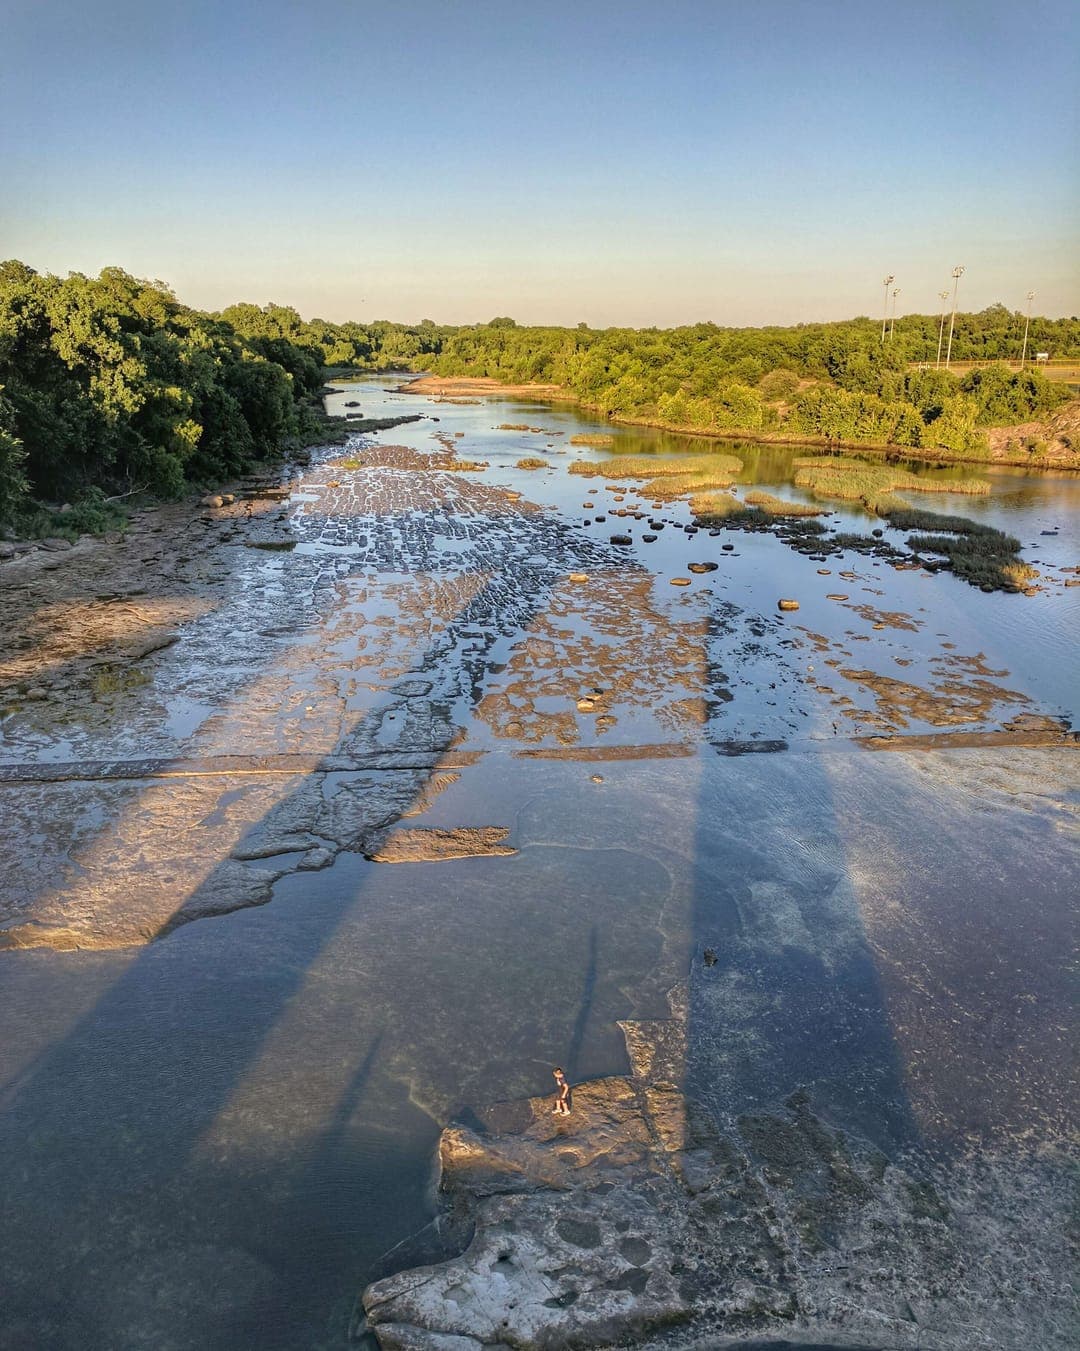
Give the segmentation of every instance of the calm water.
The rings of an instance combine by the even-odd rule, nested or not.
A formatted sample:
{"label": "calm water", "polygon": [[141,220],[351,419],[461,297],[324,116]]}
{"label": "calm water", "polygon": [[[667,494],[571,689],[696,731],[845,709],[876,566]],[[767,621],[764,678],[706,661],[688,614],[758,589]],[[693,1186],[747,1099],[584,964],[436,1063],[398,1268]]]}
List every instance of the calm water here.
{"label": "calm water", "polygon": [[[305,492],[292,504],[299,547],[287,555],[246,554],[230,614],[194,620],[157,670],[158,702],[140,694],[122,723],[66,727],[62,746],[17,719],[4,727],[6,762],[145,753],[206,754],[216,706],[266,703],[240,732],[244,750],[276,747],[283,715],[277,685],[260,697],[258,682],[279,658],[264,636],[247,651],[239,614],[265,635],[270,615],[288,613],[293,579],[315,563],[353,594],[366,630],[339,627],[342,589],[289,653],[320,699],[319,671],[363,651],[355,634],[387,634],[367,688],[345,692],[345,724],[381,716],[374,739],[384,749],[415,733],[404,705],[387,706],[377,667],[394,652],[435,687],[432,705],[450,730],[430,743],[478,751],[477,761],[415,818],[424,827],[505,826],[514,855],[386,866],[345,851],[325,871],[284,876],[268,904],[190,923],[152,944],[108,952],[0,952],[0,1148],[0,1348],[343,1348],[353,1301],[385,1253],[433,1215],[432,1156],[442,1124],[476,1104],[549,1090],[552,1061],[580,1079],[625,1068],[618,1019],[665,1016],[665,991],[688,974],[700,994],[702,948],[721,951],[711,995],[690,1001],[691,1088],[725,1118],[810,1085],[821,1110],[891,1150],[1010,1152],[1063,1137],[1069,1120],[1068,886],[1076,860],[1061,823],[1072,767],[1062,752],[868,755],[849,742],[883,717],[879,696],[845,670],[899,674],[945,691],[975,680],[970,727],[992,729],[1020,711],[1072,720],[1077,709],[1080,587],[1021,599],[852,559],[847,604],[826,599],[841,583],[767,535],[686,536],[670,524],[654,545],[635,544],[593,590],[530,581],[530,548],[586,554],[623,523],[585,526],[588,479],[567,475],[567,462],[605,453],[565,446],[570,434],[596,428],[571,410],[505,401],[456,406],[382,392],[383,376],[331,396],[331,409],[357,397],[370,417],[419,410],[436,416],[380,438],[429,452],[436,432],[490,467],[475,480],[525,494],[537,508],[534,542],[489,555],[478,610],[455,600],[436,648],[393,626],[399,585],[450,578],[472,543],[449,537],[434,569],[401,547],[373,566],[362,516],[331,543],[304,533]],[[919,496],[929,509],[960,510],[1011,530],[1049,571],[1080,562],[1080,480],[995,472],[989,499]],[[723,445],[745,459],[744,481],[790,495],[790,451]],[[681,438],[627,429],[615,434],[633,452],[685,450]],[[716,559],[721,567],[681,590],[668,584],[690,562]],[[677,757],[612,758],[618,747],[679,747]],[[4,841],[13,859],[41,846],[30,829]],[[777,742],[787,753],[731,756],[732,745]],[[357,776],[327,773],[320,790],[329,800]],[[497,424],[524,420],[553,434],[501,432]],[[798,616],[777,616],[779,595],[799,597]],[[904,731],[936,729],[911,706]],[[542,472],[515,468],[525,454],[550,460]],[[688,522],[686,505],[665,504],[665,519]],[[598,712],[577,716],[580,696],[601,700]],[[319,753],[352,733],[335,725]]]}

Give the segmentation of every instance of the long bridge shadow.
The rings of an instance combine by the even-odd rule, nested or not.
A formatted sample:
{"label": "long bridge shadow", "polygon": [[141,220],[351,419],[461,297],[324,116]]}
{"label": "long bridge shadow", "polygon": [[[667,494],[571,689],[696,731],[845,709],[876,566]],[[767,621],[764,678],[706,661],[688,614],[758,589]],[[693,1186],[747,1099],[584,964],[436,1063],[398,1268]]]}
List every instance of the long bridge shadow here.
{"label": "long bridge shadow", "polygon": [[[364,1008],[355,1041],[339,1040],[350,1011],[332,1008],[333,1036],[321,1046],[318,1000],[306,1031],[321,1086],[311,1099],[303,1159],[279,1158],[273,1116],[276,1093],[303,1108],[306,1083],[287,1080],[237,1107],[238,1092],[275,1036],[289,1036],[321,961],[361,907],[377,863],[350,868],[347,901],[330,892],[335,869],[312,876],[310,913],[275,914],[271,938],[253,912],[176,929],[172,916],[161,925],[162,938],[131,957],[89,1010],[5,1089],[3,1129],[12,1165],[0,1205],[8,1329],[46,1328],[59,1351],[79,1345],[137,1346],[123,1292],[148,1302],[134,1273],[145,1251],[188,1252],[201,1225],[206,1248],[221,1254],[223,1292],[233,1275],[258,1293],[250,1310],[233,1314],[223,1293],[178,1346],[231,1347],[257,1335],[262,1346],[297,1348],[298,1325],[289,1308],[327,1249],[297,1229],[301,1279],[276,1283],[244,1265],[248,1245],[274,1270],[285,1259],[281,1241],[251,1239],[243,1208],[263,1217],[301,1212],[295,1199],[351,1171],[354,1120],[381,1069],[393,1011]],[[841,811],[819,756],[718,756],[705,741],[680,782],[677,768],[666,782],[684,795],[685,837],[676,845],[694,859],[686,894],[682,947],[691,971],[686,1088],[727,1119],[770,1105],[802,1085],[810,1087],[816,1105],[892,1150],[917,1138],[887,1004],[844,868],[842,849],[816,850]],[[495,644],[524,631],[545,610],[555,581],[574,568],[627,570],[628,562],[541,513],[499,509],[472,522],[487,541],[483,583],[469,596],[446,637],[414,655],[412,670],[451,670],[474,708],[495,663]],[[549,986],[552,1002],[562,1001],[566,1040],[559,1054],[573,1074],[581,1062],[603,972],[604,936],[593,922],[586,951],[573,953],[572,980]],[[365,1194],[388,1206],[419,1142],[431,1149],[439,1126],[403,1088],[392,1126],[406,1121],[412,1138],[399,1150],[389,1130],[376,1163],[386,1186]],[[437,719],[404,813],[421,799],[442,758],[458,746],[460,722]],[[396,698],[389,692],[343,733],[342,743],[373,745]],[[229,1110],[241,1112],[251,1157],[239,1159],[220,1144],[214,1127]],[[398,575],[416,560],[391,551],[381,560],[357,553],[349,568]],[[400,1234],[430,1211],[430,1198],[414,1180],[400,1211]],[[706,639],[700,656],[706,687],[723,682]],[[307,776],[347,773],[328,755]],[[339,1250],[357,1239],[355,1218],[336,1236]],[[3,954],[4,961],[57,962],[39,953]],[[64,957],[61,968],[75,979],[78,963],[113,959]],[[181,1320],[198,1293],[186,1288],[177,1303]],[[209,894],[217,888],[222,860],[202,884]],[[492,1008],[493,1036],[512,1010]],[[206,1198],[214,1192],[227,1196],[229,1215]],[[262,821],[251,824],[239,846],[257,839]],[[408,511],[394,515],[395,529],[408,533]],[[537,1091],[551,1091],[547,1070],[537,1073]],[[126,1273],[124,1290],[109,1288],[119,1267]],[[352,997],[362,1007],[366,993],[359,982]],[[368,1273],[357,1258],[356,1283]]]}

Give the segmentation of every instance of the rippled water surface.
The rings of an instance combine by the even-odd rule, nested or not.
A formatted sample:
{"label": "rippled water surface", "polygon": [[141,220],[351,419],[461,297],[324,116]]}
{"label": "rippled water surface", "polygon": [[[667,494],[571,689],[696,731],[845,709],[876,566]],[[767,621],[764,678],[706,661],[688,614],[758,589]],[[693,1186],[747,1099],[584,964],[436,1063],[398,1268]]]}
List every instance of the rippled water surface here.
{"label": "rippled water surface", "polygon": [[[667,990],[690,973],[688,1086],[726,1120],[808,1086],[825,1115],[888,1150],[1007,1161],[1067,1137],[1072,1106],[1068,972],[1078,787],[1068,733],[1080,687],[1080,589],[1064,586],[1080,556],[1080,479],[994,470],[988,497],[920,494],[920,506],[972,516],[1014,532],[1045,575],[1037,596],[985,595],[948,576],[898,570],[858,555],[816,563],[768,534],[687,532],[686,502],[643,507],[666,525],[648,545],[644,523],[610,514],[635,504],[634,484],[569,475],[568,463],[610,453],[567,445],[571,434],[598,429],[570,408],[502,400],[467,405],[387,392],[384,376],[333,393],[332,411],[357,398],[366,416],[426,415],[347,450],[317,451],[284,500],[256,496],[146,547],[143,585],[115,583],[104,552],[38,579],[20,630],[48,688],[41,700],[10,699],[0,733],[4,871],[0,964],[0,1347],[343,1348],[356,1295],[389,1251],[434,1215],[433,1154],[442,1125],[487,1102],[549,1091],[553,1062],[577,1080],[624,1070],[620,1020],[665,1017]],[[97,623],[176,638],[137,662],[148,678],[120,689],[48,635],[76,603]],[[791,450],[723,444],[745,464],[738,481],[791,497]],[[680,453],[703,444],[645,430],[615,429],[618,451]],[[407,455],[451,449],[483,470],[418,470]],[[839,505],[830,525],[866,531],[874,521]],[[975,736],[963,750],[928,740],[957,731]],[[999,744],[1036,725],[1041,745]],[[893,739],[887,754],[861,748],[873,736]]]}

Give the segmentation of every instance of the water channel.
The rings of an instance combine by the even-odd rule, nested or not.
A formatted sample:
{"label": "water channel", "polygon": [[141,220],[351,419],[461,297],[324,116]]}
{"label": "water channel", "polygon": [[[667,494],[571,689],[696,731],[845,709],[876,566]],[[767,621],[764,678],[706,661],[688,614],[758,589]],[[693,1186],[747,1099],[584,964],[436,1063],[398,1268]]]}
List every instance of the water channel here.
{"label": "water channel", "polygon": [[[1035,1163],[1058,1176],[1057,1150],[1075,1128],[1069,979],[1078,784],[1068,733],[1080,710],[1080,586],[1080,478],[993,469],[987,497],[920,494],[919,506],[973,516],[1014,533],[1043,574],[1037,595],[984,594],[954,578],[853,555],[821,565],[768,534],[687,532],[688,503],[642,504],[666,526],[647,544],[644,522],[611,513],[636,505],[634,482],[570,475],[573,459],[607,461],[612,450],[569,445],[571,435],[613,430],[618,454],[709,453],[702,443],[642,429],[602,428],[571,406],[504,400],[457,402],[397,393],[383,375],[337,388],[330,411],[424,418],[314,457],[279,494],[214,512],[196,539],[176,508],[165,533],[144,522],[142,584],[115,579],[106,546],[78,557],[25,618],[51,696],[9,705],[0,727],[1,925],[19,941],[0,953],[0,1348],[323,1351],[344,1347],[357,1296],[388,1252],[434,1215],[433,1158],[443,1125],[487,1103],[550,1091],[553,1062],[577,1081],[625,1071],[621,1020],[667,1017],[669,989],[690,978],[686,1087],[728,1121],[806,1088],[826,1118],[895,1156],[995,1169],[1017,1207],[1001,1224],[1022,1245],[1041,1218],[1019,1184]],[[161,601],[171,641],[141,661],[134,684],[82,683],[79,652],[48,661],[48,617],[74,604],[113,614],[119,597],[145,614]],[[791,449],[723,444],[745,464],[737,482],[794,498]],[[866,531],[875,524],[860,508],[829,502],[829,527]],[[432,838],[467,841],[436,860]],[[956,469],[917,466],[918,473],[947,482]],[[445,468],[451,452],[483,468]]]}

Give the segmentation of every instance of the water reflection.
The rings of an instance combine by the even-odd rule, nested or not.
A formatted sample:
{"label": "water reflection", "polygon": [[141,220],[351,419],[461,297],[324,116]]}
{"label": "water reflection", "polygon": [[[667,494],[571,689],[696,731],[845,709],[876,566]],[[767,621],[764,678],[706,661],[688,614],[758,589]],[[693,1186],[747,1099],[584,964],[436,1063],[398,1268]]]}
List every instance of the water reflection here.
{"label": "water reflection", "polygon": [[[3,784],[13,806],[8,901],[31,942],[50,924],[79,944],[171,936],[123,953],[6,952],[3,1238],[6,1334],[56,1345],[339,1346],[351,1297],[383,1250],[431,1215],[428,1165],[438,1128],[457,1111],[548,1089],[552,1059],[584,1078],[623,1067],[619,1021],[666,1017],[666,990],[693,972],[683,1018],[690,1062],[679,1073],[723,1115],[758,1108],[804,1082],[840,1122],[887,1144],[1055,1136],[1063,1122],[1060,1090],[1065,815],[1042,807],[1017,815],[1007,801],[1020,774],[1032,799],[1061,773],[1052,763],[964,773],[855,753],[831,732],[833,690],[814,688],[827,658],[850,685],[856,729],[880,726],[882,669],[936,672],[934,711],[893,699],[910,728],[930,727],[946,705],[981,727],[1042,701],[1029,662],[999,660],[1032,634],[987,642],[991,598],[973,621],[935,580],[851,569],[849,605],[826,600],[837,581],[798,559],[803,627],[774,616],[777,586],[790,584],[791,557],[768,539],[742,541],[733,560],[683,592],[667,585],[689,558],[678,504],[656,545],[623,550],[580,520],[580,486],[559,470],[527,479],[490,406],[440,406],[440,434],[466,429],[465,453],[492,465],[474,478],[417,465],[432,427],[399,429],[407,450],[312,468],[286,518],[264,521],[300,541],[290,554],[245,557],[223,604],[191,617],[148,688],[123,692],[112,723],[88,731],[80,750],[135,751],[118,780]],[[381,866],[367,857],[402,816],[426,831],[507,830],[513,853]],[[212,699],[214,716],[146,743],[132,736],[178,697]],[[742,734],[761,743],[829,741],[836,753],[716,757]],[[1004,998],[1012,1013],[1000,1037],[970,1032]],[[1046,1074],[1027,1065],[1041,1036],[1052,1050]],[[553,432],[582,425],[560,409],[542,419]],[[630,759],[653,741],[681,754]],[[498,749],[553,751],[557,758],[523,760]],[[1032,936],[1044,910],[1053,943]],[[976,913],[995,928],[974,943]],[[957,861],[942,884],[933,860]],[[996,869],[988,900],[979,866]],[[1006,970],[1001,951],[1026,952]]]}

